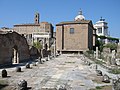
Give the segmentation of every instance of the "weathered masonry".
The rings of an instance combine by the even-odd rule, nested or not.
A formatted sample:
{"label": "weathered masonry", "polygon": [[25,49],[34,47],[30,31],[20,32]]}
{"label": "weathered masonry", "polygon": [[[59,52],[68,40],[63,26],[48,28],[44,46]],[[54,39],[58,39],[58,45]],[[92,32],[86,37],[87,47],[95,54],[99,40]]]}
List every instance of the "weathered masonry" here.
{"label": "weathered masonry", "polygon": [[9,64],[23,62],[21,61],[28,60],[30,58],[29,49],[27,42],[25,38],[19,34],[15,32],[10,32],[6,33],[0,34],[0,64],[4,65],[5,64]]}

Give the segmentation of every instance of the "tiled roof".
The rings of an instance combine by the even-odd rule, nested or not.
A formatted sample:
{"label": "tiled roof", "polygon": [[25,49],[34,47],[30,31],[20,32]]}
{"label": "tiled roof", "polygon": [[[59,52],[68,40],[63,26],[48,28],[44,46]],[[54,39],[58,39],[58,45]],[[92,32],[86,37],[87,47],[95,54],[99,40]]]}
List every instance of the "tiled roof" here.
{"label": "tiled roof", "polygon": [[91,20],[82,20],[80,21],[71,21],[61,22],[57,24],[56,25],[56,26],[59,25],[72,24],[87,24],[91,22]]}
{"label": "tiled roof", "polygon": [[40,24],[30,23],[26,24],[17,24],[13,26],[40,26]]}

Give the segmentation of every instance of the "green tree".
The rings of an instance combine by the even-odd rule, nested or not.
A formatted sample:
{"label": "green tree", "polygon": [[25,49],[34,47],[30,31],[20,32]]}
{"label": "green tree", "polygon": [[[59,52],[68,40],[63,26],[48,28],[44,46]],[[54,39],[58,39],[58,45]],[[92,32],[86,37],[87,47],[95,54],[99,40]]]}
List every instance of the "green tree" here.
{"label": "green tree", "polygon": [[40,49],[42,49],[42,46],[40,42],[34,42],[33,45],[35,47],[39,50]]}
{"label": "green tree", "polygon": [[97,40],[96,44],[98,47],[100,52],[102,52],[104,47],[104,43],[100,40]]}

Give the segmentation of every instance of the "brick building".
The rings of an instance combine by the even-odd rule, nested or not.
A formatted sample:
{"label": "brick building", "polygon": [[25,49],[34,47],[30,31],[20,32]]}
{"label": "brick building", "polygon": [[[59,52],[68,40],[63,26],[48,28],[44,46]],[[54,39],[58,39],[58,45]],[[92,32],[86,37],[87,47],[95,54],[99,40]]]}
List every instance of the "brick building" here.
{"label": "brick building", "polygon": [[76,16],[74,21],[69,21],[63,22],[56,24],[56,50],[59,52],[65,53],[65,52],[69,53],[68,52],[72,53],[70,52],[81,52],[89,50],[92,50],[95,45],[95,41],[96,37],[95,39],[96,30],[94,28],[91,20],[85,20],[85,18],[82,14],[82,11],[80,11],[78,16]]}
{"label": "brick building", "polygon": [[39,22],[39,16],[40,18],[39,13],[36,13],[34,19],[34,23],[22,24],[18,24],[13,26],[15,27],[13,28],[15,32],[19,32],[18,33],[25,36],[29,45],[31,46],[33,44],[34,36],[32,36],[36,34],[40,36],[38,37],[37,36],[37,41],[38,39],[39,38],[40,40],[42,36],[44,37],[41,39],[45,38],[44,35],[45,36],[47,32],[47,35],[50,35],[47,37],[50,37],[46,40],[48,41],[47,44],[50,44],[49,41],[53,36],[53,25],[51,23],[45,22]]}

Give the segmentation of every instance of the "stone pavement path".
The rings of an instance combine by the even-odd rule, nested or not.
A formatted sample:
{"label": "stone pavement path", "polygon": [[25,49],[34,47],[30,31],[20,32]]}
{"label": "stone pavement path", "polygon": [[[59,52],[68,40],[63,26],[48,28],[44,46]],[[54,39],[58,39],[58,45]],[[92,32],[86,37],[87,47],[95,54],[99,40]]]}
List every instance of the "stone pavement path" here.
{"label": "stone pavement path", "polygon": [[[90,90],[88,89],[97,87],[94,85],[96,85],[92,80],[94,79],[95,71],[88,66],[83,64],[82,57],[83,57],[82,55],[78,57],[71,54],[72,55],[68,54],[70,55],[62,55],[54,59],[44,62],[44,64],[39,64],[36,66],[32,66],[32,68],[30,69],[25,69],[25,66],[22,66],[22,72],[15,72],[15,68],[13,68],[7,69],[8,73],[8,76],[11,76],[7,78],[2,78],[10,83],[10,85],[17,88],[17,83],[21,80],[23,79],[27,81],[28,85],[28,87],[31,87],[30,90],[57,90],[55,89],[61,86],[68,88],[66,89],[68,90]],[[2,79],[1,76],[0,79]]]}

